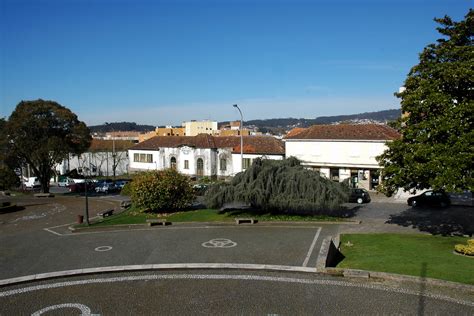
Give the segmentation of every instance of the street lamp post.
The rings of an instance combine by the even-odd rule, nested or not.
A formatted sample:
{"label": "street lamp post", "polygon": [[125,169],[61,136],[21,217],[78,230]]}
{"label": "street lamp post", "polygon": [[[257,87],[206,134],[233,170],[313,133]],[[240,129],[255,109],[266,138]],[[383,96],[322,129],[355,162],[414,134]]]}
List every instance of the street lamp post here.
{"label": "street lamp post", "polygon": [[241,146],[241,171],[243,171],[243,136],[242,132],[243,126],[243,117],[242,112],[236,103],[235,105],[234,103],[233,107],[237,108],[241,116],[240,128]]}

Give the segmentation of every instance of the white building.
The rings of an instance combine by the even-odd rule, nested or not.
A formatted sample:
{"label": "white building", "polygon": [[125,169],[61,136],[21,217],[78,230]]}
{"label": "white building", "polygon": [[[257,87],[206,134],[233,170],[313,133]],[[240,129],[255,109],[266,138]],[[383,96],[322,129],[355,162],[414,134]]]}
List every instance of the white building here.
{"label": "white building", "polygon": [[379,183],[380,169],[376,157],[382,154],[386,148],[386,142],[391,141],[400,137],[399,133],[386,125],[373,124],[361,125],[339,124],[341,125],[317,125],[291,133],[285,139],[286,158],[292,156],[298,158],[306,166],[335,181],[341,181],[350,178],[353,185],[371,190]]}
{"label": "white building", "polygon": [[[204,134],[194,136],[185,136],[165,137],[157,136],[136,145],[129,149],[129,168],[130,172],[146,170],[160,170],[168,168],[175,168],[181,173],[191,176],[226,177],[234,175],[242,170],[240,150],[240,137],[233,136],[225,137],[217,137]],[[253,159],[260,157],[280,160],[284,158],[284,146],[282,142],[272,137],[243,136],[243,156],[244,170],[252,164]]]}
{"label": "white building", "polygon": [[93,139],[88,150],[80,155],[76,155],[70,154],[68,159],[66,159],[56,166],[56,172],[60,175],[65,174],[75,169],[79,175],[80,174],[90,176],[113,176],[115,171],[115,175],[122,175],[128,173],[128,166],[129,162],[127,150],[135,144],[133,141],[121,140],[111,140]]}

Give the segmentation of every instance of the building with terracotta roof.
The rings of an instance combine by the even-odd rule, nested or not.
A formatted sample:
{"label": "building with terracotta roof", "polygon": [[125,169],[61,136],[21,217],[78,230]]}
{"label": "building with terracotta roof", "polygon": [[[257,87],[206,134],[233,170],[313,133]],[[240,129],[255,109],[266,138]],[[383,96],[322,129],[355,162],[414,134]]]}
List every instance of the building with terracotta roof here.
{"label": "building with terracotta roof", "polygon": [[386,148],[386,142],[392,141],[400,137],[399,133],[386,125],[372,124],[361,125],[345,124],[337,125],[316,125],[289,135],[285,136],[285,145],[286,157],[292,156],[298,158],[306,166],[335,181],[343,181],[350,178],[351,182],[354,186],[372,189],[379,183],[380,167],[375,158],[383,153]]}
{"label": "building with terracotta roof", "polygon": [[[157,136],[136,145],[129,149],[130,172],[145,170],[160,170],[168,168],[176,168],[179,172],[191,176],[227,177],[234,175],[242,170],[241,157],[240,137],[231,136],[227,137],[220,137],[203,134],[195,136],[181,136],[169,137]],[[243,136],[243,170],[249,167],[255,158],[278,159],[283,159],[285,154],[283,142],[272,137]]]}

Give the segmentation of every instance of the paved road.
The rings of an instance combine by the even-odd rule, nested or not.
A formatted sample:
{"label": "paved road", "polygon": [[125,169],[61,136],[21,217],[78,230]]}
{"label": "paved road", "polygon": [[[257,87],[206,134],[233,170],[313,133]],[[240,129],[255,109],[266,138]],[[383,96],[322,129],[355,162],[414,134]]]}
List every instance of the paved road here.
{"label": "paved road", "polygon": [[231,271],[205,271],[197,270],[183,272],[123,273],[54,280],[37,284],[32,287],[28,284],[0,289],[0,314],[30,315],[36,312],[52,310],[61,315],[74,315],[80,310],[94,314],[107,315],[187,315],[191,314],[210,315],[250,314],[271,315],[303,315],[310,314],[339,315],[372,315],[376,314],[419,315],[472,315],[474,311],[474,302],[465,296],[452,295],[423,287],[402,287],[384,283],[372,284],[350,280],[312,274],[290,273],[275,273]]}
{"label": "paved road", "polygon": [[[371,288],[375,283],[350,281],[313,274],[274,272],[257,272],[234,270],[179,270],[163,272],[148,272],[152,277],[140,278],[144,273],[111,274],[23,284],[0,288],[0,314],[28,314],[56,305],[68,303],[86,305],[92,313],[109,314],[191,314],[221,314],[296,314],[322,313],[329,314],[374,314],[381,313],[412,314],[427,313],[472,315],[472,292],[454,291],[438,289],[402,287],[398,284],[381,284],[382,288]],[[51,199],[23,198],[16,200],[24,209],[15,213],[0,214],[0,279],[64,270],[123,265],[183,263],[213,263],[275,265],[298,267],[314,267],[322,240],[341,232],[381,231],[414,232],[416,228],[386,222],[393,217],[399,217],[410,211],[405,205],[376,202],[361,206],[354,217],[362,221],[362,225],[301,224],[259,224],[252,226],[182,225],[134,230],[79,233],[69,233],[64,225],[75,221],[77,215],[83,213],[84,197],[57,197]],[[100,196],[89,199],[92,216],[104,208],[117,207],[120,197]],[[29,292],[6,295],[9,290],[39,285],[49,285]],[[90,279],[80,286],[69,284],[56,288],[47,288],[56,283]],[[118,277],[117,281],[103,280],[112,276]],[[223,275],[217,279],[208,275]]]}

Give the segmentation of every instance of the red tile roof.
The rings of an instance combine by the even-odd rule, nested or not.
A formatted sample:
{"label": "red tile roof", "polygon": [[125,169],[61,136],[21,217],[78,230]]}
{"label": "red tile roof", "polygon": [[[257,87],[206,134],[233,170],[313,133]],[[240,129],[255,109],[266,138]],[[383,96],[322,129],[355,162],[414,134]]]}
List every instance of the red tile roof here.
{"label": "red tile roof", "polygon": [[298,134],[305,130],[306,130],[306,128],[302,128],[298,127],[297,128],[293,128],[293,129],[289,131],[285,137],[286,138],[297,135]]}
{"label": "red tile roof", "polygon": [[[157,150],[162,147],[175,148],[182,146],[188,146],[198,148],[232,148],[232,153],[240,153],[240,136],[236,136],[218,137],[205,134],[200,134],[196,136],[175,136],[171,137],[163,136],[156,136],[134,146],[131,150]],[[244,149],[244,153],[251,154],[267,154],[284,155],[285,151],[283,142],[273,137],[263,136],[243,136]]]}
{"label": "red tile roof", "polygon": [[337,125],[315,125],[308,128],[307,129],[296,134],[287,136],[286,139],[309,139],[332,140],[392,140],[397,139],[401,136],[397,131],[385,125],[375,124],[362,124],[358,125],[354,124],[341,124]]}

